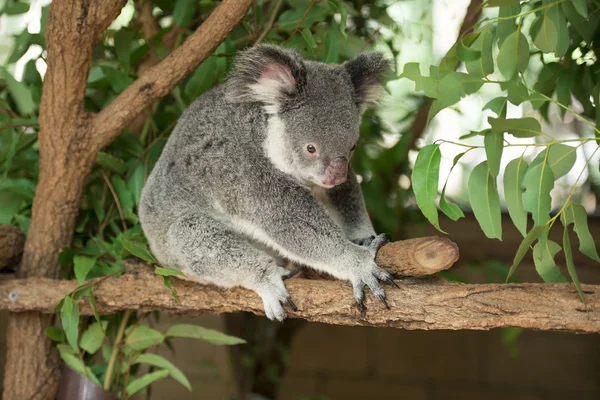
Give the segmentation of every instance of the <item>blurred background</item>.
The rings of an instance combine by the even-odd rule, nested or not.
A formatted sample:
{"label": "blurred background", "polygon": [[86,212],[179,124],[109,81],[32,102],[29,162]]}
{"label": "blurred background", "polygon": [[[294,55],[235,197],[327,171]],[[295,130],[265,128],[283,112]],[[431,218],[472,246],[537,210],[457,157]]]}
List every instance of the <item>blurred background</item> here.
{"label": "blurred background", "polygon": [[[484,399],[600,399],[600,337],[506,329],[488,332],[414,331],[324,325],[293,320],[280,325],[252,315],[240,315],[184,317],[162,315],[149,323],[161,328],[178,320],[215,328],[246,338],[249,344],[233,349],[174,338],[171,348],[161,348],[159,352],[172,360],[191,380],[193,393],[171,380],[161,380],[136,398],[169,399],[228,399],[250,391],[277,399]],[[120,239],[125,233],[140,232],[135,210],[143,184],[182,111],[198,96],[224,80],[236,52],[259,41],[277,43],[297,50],[308,58],[329,62],[342,62],[365,50],[380,50],[394,61],[398,76],[408,62],[418,62],[424,74],[440,61],[473,19],[497,16],[498,8],[482,8],[479,0],[390,0],[366,1],[257,0],[244,20],[210,58],[170,94],[152,106],[100,155],[86,190],[71,252],[100,258],[91,276],[107,275],[121,266],[110,250],[120,252]],[[375,228],[398,239],[437,234],[416,208],[410,178],[418,149],[437,140],[457,141],[468,132],[484,129],[491,111],[480,111],[487,102],[503,92],[491,84],[440,113],[427,125],[430,103],[409,80],[392,78],[387,86],[389,94],[379,110],[366,113],[361,126],[361,141],[353,160]],[[0,1],[0,224],[14,224],[27,233],[37,173],[37,117],[43,76],[46,70],[44,30],[47,23],[49,1]],[[207,0],[154,0],[129,2],[95,48],[86,94],[86,108],[91,111],[101,110],[142,73],[172,51],[203,22],[218,2]],[[462,151],[459,145],[443,144],[439,191],[446,183],[446,195],[463,209],[466,217],[456,222],[442,217],[441,226],[460,249],[460,261],[444,278],[474,283],[503,282],[522,237],[504,214],[502,242],[486,239],[469,209],[466,179],[472,168],[486,158],[483,149],[472,150],[451,169],[455,156]],[[571,188],[590,216],[589,225],[593,239],[600,238],[598,202],[600,178],[595,142],[578,147],[578,158],[573,170],[558,180],[552,195],[555,205],[562,205]],[[508,117],[533,116],[541,120],[544,133],[558,139],[593,136],[593,129],[552,104],[542,111],[508,104]],[[576,252],[575,264],[582,283],[600,284],[598,264]],[[512,280],[516,282],[541,282],[532,262],[523,261]],[[520,155],[531,161],[542,148],[505,148],[502,166]],[[595,64],[595,56],[572,54],[578,65]],[[543,66],[533,58],[527,73],[536,76]],[[4,330],[0,328],[0,365],[4,364]],[[567,97],[573,110],[583,113],[584,107],[574,98]],[[483,145],[482,136],[461,140],[464,144]],[[115,202],[127,205],[122,216],[116,211]],[[64,277],[72,277],[70,262],[65,262]],[[111,181],[118,190],[114,199],[108,186]],[[535,143],[535,139],[515,139],[514,143]],[[6,313],[0,312],[0,327],[5,325]],[[552,232],[550,237],[560,242],[560,233]],[[308,26],[315,46],[304,30]],[[584,163],[591,156],[589,169]]]}

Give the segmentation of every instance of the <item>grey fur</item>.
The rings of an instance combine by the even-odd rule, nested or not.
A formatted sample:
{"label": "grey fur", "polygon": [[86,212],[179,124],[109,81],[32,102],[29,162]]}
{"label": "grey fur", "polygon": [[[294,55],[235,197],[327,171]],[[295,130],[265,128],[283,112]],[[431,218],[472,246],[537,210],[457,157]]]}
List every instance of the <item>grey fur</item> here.
{"label": "grey fur", "polygon": [[[188,277],[226,287],[241,286],[255,291],[262,297],[268,318],[282,320],[287,316],[282,306],[292,304],[282,280],[284,273],[276,260],[288,259],[353,283],[355,297],[360,307],[364,298],[363,289],[366,284],[379,299],[386,300],[380,281],[392,278],[375,264],[373,247],[354,244],[376,234],[366,213],[362,192],[350,167],[346,182],[329,189],[320,186],[333,159],[349,160],[358,137],[358,126],[362,109],[374,99],[364,95],[378,86],[385,62],[377,52],[362,56],[341,66],[302,60],[297,54],[274,46],[260,45],[240,54],[227,84],[217,87],[200,97],[184,112],[148,180],[142,194],[139,217],[152,251],[161,264],[183,270]],[[306,152],[308,142],[318,149],[313,157]]]}

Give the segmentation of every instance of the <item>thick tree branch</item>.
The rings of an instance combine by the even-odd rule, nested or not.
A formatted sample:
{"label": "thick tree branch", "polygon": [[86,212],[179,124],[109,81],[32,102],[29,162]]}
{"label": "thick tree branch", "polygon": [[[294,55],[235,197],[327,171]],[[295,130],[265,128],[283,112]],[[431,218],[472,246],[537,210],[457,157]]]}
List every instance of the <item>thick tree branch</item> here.
{"label": "thick tree branch", "polygon": [[95,148],[99,149],[109,144],[120,132],[127,125],[147,106],[166,94],[186,77],[205,59],[213,52],[245,15],[253,0],[225,0],[214,10],[208,18],[183,44],[157,65],[149,69],[94,118],[95,142]]}
{"label": "thick tree branch", "polygon": [[[400,288],[388,288],[387,297],[391,310],[387,310],[369,294],[366,304],[369,310],[363,319],[356,310],[350,285],[341,281],[290,279],[285,283],[299,311],[289,313],[290,317],[331,324],[388,327],[429,330],[443,329],[462,330],[487,330],[500,327],[512,327],[585,333],[596,333],[600,331],[600,287],[583,284],[588,310],[586,311],[573,286],[569,284],[486,284],[474,285],[425,279],[398,281]],[[117,278],[112,277],[99,282],[95,295],[99,313],[108,314],[123,310],[157,310],[181,314],[223,313],[241,311],[263,315],[262,300],[252,292],[238,288],[226,290],[173,278],[173,286],[181,299],[181,304],[174,300],[158,275],[154,274],[151,267],[128,261],[129,273]],[[8,309],[14,313],[33,310],[50,314],[58,301],[78,286],[75,281],[58,281],[42,278],[31,278],[24,280],[0,281],[0,309]],[[88,302],[81,300],[80,305],[82,314],[92,315]]]}

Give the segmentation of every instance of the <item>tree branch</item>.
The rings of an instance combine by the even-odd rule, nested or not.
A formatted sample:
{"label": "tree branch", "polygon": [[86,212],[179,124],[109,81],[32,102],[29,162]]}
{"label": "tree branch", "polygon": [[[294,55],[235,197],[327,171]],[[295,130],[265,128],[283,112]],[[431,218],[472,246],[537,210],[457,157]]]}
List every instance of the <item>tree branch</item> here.
{"label": "tree branch", "polygon": [[[299,311],[289,311],[290,317],[337,325],[354,325],[428,330],[447,329],[487,330],[500,327],[511,327],[584,333],[597,333],[600,329],[600,286],[582,285],[589,311],[585,311],[574,287],[569,284],[482,284],[474,285],[428,279],[412,279],[400,282],[400,289],[389,288],[387,292],[388,310],[369,294],[366,303],[369,310],[363,319],[356,309],[350,285],[341,281],[289,279],[286,285]],[[179,314],[223,313],[245,311],[263,315],[262,301],[255,293],[239,288],[225,290],[212,286],[203,286],[193,282],[173,279],[173,286],[181,299],[181,304],[174,300],[158,275],[145,265],[135,262],[127,262],[129,273],[99,281],[95,294],[98,311],[103,315],[123,310],[162,311]],[[25,280],[0,281],[0,308],[15,312],[35,311],[50,314],[57,302],[77,287],[77,281],[57,281],[44,278],[30,278]],[[87,300],[83,300],[79,302],[82,314],[93,315]]]}
{"label": "tree branch", "polygon": [[18,227],[11,225],[0,225],[0,270],[12,264],[16,264],[20,258],[22,253],[25,239],[23,234]]}
{"label": "tree branch", "polygon": [[147,106],[166,94],[192,72],[202,61],[208,57],[242,19],[245,15],[253,0],[224,0],[188,39],[177,49],[157,65],[149,69],[94,118],[95,142],[95,149],[103,148],[116,138],[122,129],[126,126]]}

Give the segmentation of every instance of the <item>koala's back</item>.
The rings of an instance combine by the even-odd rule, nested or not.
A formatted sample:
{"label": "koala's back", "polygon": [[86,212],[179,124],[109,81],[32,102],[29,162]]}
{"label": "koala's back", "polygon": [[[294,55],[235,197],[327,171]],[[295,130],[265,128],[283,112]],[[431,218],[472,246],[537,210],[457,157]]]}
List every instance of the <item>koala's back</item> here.
{"label": "koala's back", "polygon": [[242,107],[238,104],[231,104],[224,100],[224,87],[216,87],[199,98],[183,113],[145,185],[140,203],[139,214],[145,232],[152,244],[153,238],[165,235],[170,225],[181,215],[197,209],[202,212],[219,213],[215,208],[215,199],[224,197],[222,191],[231,191],[240,180],[244,179],[245,171],[259,164],[258,159],[264,158],[261,148],[267,125],[267,117],[258,104],[246,104]]}

